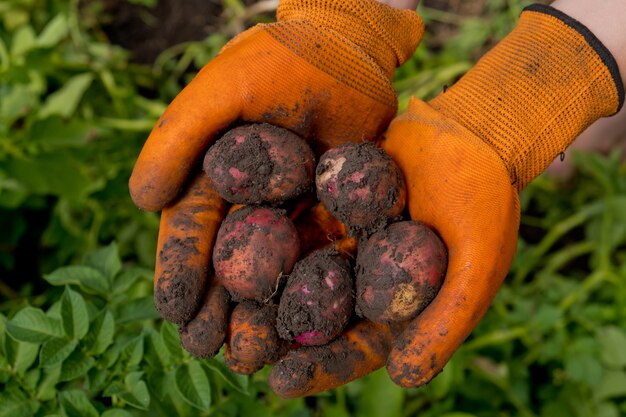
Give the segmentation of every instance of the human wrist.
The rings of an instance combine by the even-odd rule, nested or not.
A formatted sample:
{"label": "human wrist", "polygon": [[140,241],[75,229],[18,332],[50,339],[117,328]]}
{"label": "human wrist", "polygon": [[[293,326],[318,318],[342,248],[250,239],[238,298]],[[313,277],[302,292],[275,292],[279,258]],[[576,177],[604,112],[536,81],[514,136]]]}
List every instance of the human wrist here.
{"label": "human wrist", "polygon": [[602,43],[583,25],[556,9],[546,6],[534,5],[525,9],[516,28],[482,59],[456,84],[445,93],[430,102],[431,106],[458,122],[492,147],[509,171],[511,182],[519,191],[548,166],[551,161],[569,145],[577,135],[598,118],[611,115],[618,111],[624,101],[624,90],[615,59]]}
{"label": "human wrist", "polygon": [[606,0],[597,2],[585,0],[556,0],[550,6],[564,13],[582,24],[589,29],[610,52],[615,59],[620,70],[620,74],[623,82],[626,82],[626,25],[623,24],[626,17],[626,3],[622,0]]}
{"label": "human wrist", "polygon": [[419,4],[419,0],[376,0],[379,2],[398,9],[406,9],[415,10]]}

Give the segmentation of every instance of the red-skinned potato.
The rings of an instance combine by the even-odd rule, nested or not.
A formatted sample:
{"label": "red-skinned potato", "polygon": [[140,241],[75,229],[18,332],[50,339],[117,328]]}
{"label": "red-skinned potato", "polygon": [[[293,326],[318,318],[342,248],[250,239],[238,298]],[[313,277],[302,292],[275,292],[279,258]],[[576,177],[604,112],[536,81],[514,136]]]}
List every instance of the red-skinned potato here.
{"label": "red-skinned potato", "polygon": [[384,227],[391,221],[402,215],[406,202],[405,182],[401,171],[391,158],[381,149],[368,142],[358,143],[348,143],[329,150],[322,155],[316,169],[316,186],[317,196],[332,214],[352,229],[363,231],[369,234]]}
{"label": "red-skinned potato", "polygon": [[280,300],[277,323],[279,335],[284,339],[293,340],[304,345],[321,345],[327,343],[337,337],[346,326],[351,316],[354,304],[353,297],[353,277],[350,264],[333,249],[329,248],[316,251],[298,262],[288,280]]}
{"label": "red-skinned potato", "polygon": [[224,199],[232,203],[253,204],[277,204],[297,197],[312,187],[315,165],[315,155],[304,139],[285,129],[268,124],[252,124],[234,128],[226,133],[210,147],[205,157],[203,167],[217,193]]}
{"label": "red-skinned potato", "polygon": [[282,210],[255,206],[247,206],[233,212],[224,219],[218,232],[213,252],[213,263],[216,275],[235,300],[249,299],[264,302],[271,298],[275,292],[280,276],[290,273],[299,255],[299,239],[296,228]]}
{"label": "red-skinned potato", "polygon": [[443,243],[433,231],[422,223],[415,221],[404,221],[392,224],[385,229],[375,233],[363,244],[359,245],[356,267],[356,301],[358,311],[370,320],[380,323],[399,322],[411,319],[416,316],[433,300],[442,284],[447,265],[447,252]]}

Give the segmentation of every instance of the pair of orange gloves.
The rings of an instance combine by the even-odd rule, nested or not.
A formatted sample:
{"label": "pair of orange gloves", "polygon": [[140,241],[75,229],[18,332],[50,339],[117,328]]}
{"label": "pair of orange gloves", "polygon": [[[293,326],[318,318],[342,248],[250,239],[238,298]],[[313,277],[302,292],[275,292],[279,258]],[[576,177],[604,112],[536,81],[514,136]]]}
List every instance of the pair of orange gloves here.
{"label": "pair of orange gloves", "polygon": [[[155,127],[142,150],[129,183],[132,196],[139,208],[163,211],[157,267],[168,259],[170,247],[164,242],[185,241],[185,227],[174,220],[199,198],[212,207],[223,204],[211,194],[185,191],[188,182],[213,139],[235,122],[266,122],[292,130],[309,141],[318,153],[347,141],[375,140],[384,134],[382,146],[402,169],[407,183],[410,217],[427,223],[440,233],[449,251],[449,266],[443,287],[428,308],[401,331],[364,321],[349,329],[340,340],[324,347],[304,348],[289,352],[273,369],[270,380],[273,390],[285,397],[303,396],[338,386],[386,365],[391,378],[404,388],[424,385],[438,374],[485,313],[502,282],[515,255],[520,213],[518,193],[596,119],[617,113],[625,97],[617,66],[609,51],[583,25],[549,6],[533,5],[524,10],[516,28],[455,85],[429,102],[413,99],[405,113],[396,117],[397,101],[391,82],[395,68],[411,57],[423,34],[423,23],[415,11],[394,9],[372,0],[282,0],[277,13],[277,23],[256,26],[233,39],[173,101]],[[177,251],[178,279],[192,280],[182,286],[207,286],[204,275],[210,267],[210,250],[224,210],[195,219],[207,229],[200,241],[187,242],[187,250]],[[192,319],[199,306],[181,306],[181,315],[170,319],[181,323]],[[316,363],[315,356],[332,357],[340,366]]]}

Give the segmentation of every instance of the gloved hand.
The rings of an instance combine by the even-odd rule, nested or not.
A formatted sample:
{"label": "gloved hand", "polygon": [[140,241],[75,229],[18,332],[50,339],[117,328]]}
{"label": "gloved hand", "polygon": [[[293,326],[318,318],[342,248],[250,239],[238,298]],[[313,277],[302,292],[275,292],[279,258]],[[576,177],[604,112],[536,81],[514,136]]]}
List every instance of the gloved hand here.
{"label": "gloved hand", "polygon": [[[448,248],[449,264],[444,284],[434,301],[403,329],[393,329],[364,321],[328,346],[293,350],[273,368],[270,379],[271,387],[284,398],[307,395],[341,385],[386,364],[391,378],[402,387],[417,387],[425,384],[437,375],[484,315],[506,275],[515,254],[520,213],[518,193],[534,178],[590,124],[598,118],[616,113],[624,102],[624,90],[615,61],[607,49],[584,26],[551,7],[534,5],[524,11],[516,28],[453,87],[427,104],[414,98],[406,112],[391,123],[382,146],[402,168],[407,184],[410,218],[425,222],[438,231]],[[343,366],[327,366],[315,360],[326,356],[326,362]]]}
{"label": "gloved hand", "polygon": [[[289,129],[307,140],[317,154],[346,141],[375,140],[397,112],[397,100],[391,81],[395,68],[411,56],[423,33],[423,23],[415,11],[395,9],[372,0],[282,0],[277,12],[278,23],[256,26],[233,39],[171,103],[152,131],[135,165],[129,185],[132,198],[139,208],[163,211],[159,236],[155,283],[155,300],[162,317],[179,324],[187,323],[193,318],[202,303],[211,263],[210,254],[217,230],[226,210],[224,202],[207,188],[209,183],[200,177],[190,181],[210,143],[219,133],[239,123],[264,122]],[[185,194],[174,201],[189,181]]]}
{"label": "gloved hand", "polygon": [[205,66],[188,86],[173,100],[152,131],[137,161],[129,184],[132,198],[139,207],[148,210],[160,210],[180,193],[192,170],[216,135],[236,122],[265,122],[286,128],[314,143],[319,151],[346,141],[373,140],[395,115],[397,104],[395,92],[391,84],[394,69],[411,56],[423,33],[423,23],[415,11],[395,9],[372,0],[351,1],[347,0],[282,0],[277,11],[277,23],[256,26],[239,35],[223,48],[219,55]]}

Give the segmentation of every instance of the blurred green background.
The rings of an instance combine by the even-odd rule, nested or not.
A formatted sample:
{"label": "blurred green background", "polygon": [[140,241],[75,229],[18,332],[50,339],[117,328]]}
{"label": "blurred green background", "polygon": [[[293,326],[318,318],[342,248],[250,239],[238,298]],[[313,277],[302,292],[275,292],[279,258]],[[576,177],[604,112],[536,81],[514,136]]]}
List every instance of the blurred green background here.
{"label": "blurred green background", "polygon": [[[136,210],[128,197],[127,179],[145,138],[166,105],[229,38],[254,23],[271,21],[277,1],[203,0],[0,0],[0,416],[264,416],[463,417],[482,416],[563,417],[615,417],[626,416],[626,169],[617,151],[610,155],[573,154],[576,176],[565,183],[541,176],[522,193],[523,212],[518,254],[506,283],[483,321],[438,377],[426,388],[403,390],[393,385],[383,370],[338,389],[304,399],[283,400],[274,395],[266,384],[267,369],[249,378],[230,374],[220,358],[196,361],[180,349],[176,329],[158,319],[152,303],[152,274],[159,215]],[[397,72],[395,82],[403,108],[411,95],[430,98],[469,69],[478,57],[512,29],[526,0],[431,0],[419,6],[427,25],[426,38],[411,60]]]}

